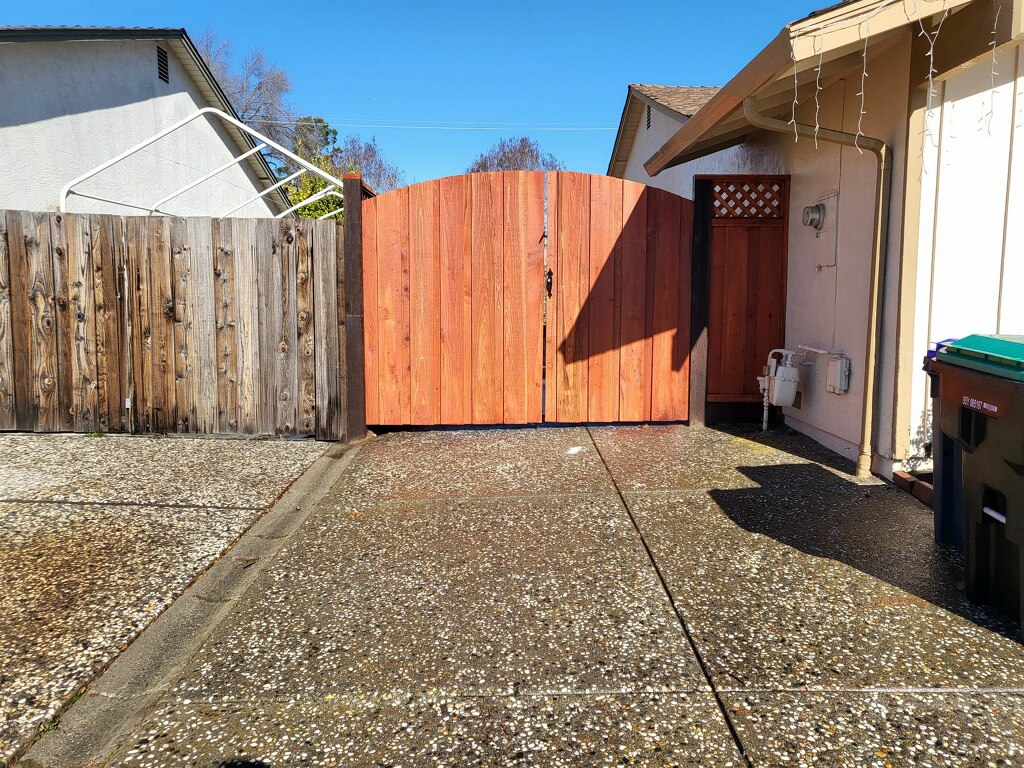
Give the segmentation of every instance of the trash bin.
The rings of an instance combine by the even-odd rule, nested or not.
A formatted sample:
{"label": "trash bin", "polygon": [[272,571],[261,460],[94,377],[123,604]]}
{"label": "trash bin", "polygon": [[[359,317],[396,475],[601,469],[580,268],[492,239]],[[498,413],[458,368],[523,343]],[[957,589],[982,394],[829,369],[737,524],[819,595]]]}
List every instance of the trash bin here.
{"label": "trash bin", "polygon": [[924,361],[924,370],[928,373],[932,403],[932,465],[933,509],[935,540],[940,543],[951,545],[962,551],[964,546],[962,479],[962,450],[957,442],[942,431],[941,418],[940,379],[932,364],[938,352],[957,340],[947,339],[931,345]]}
{"label": "trash bin", "polygon": [[1024,336],[996,336],[972,335],[942,348],[931,365],[940,378],[940,415],[942,431],[956,441],[962,450],[963,500],[967,595],[970,599],[997,606],[1022,620],[1021,554],[1024,549]]}

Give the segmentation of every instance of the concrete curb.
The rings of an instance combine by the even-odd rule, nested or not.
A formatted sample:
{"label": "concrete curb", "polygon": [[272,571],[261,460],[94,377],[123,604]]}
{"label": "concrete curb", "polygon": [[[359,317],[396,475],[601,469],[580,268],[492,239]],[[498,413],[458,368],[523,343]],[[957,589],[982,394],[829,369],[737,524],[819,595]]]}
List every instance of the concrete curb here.
{"label": "concrete curb", "polygon": [[43,734],[16,764],[22,768],[93,768],[107,764],[115,755],[120,739],[138,725],[177,678],[208,636],[307,518],[310,513],[342,475],[359,450],[359,446],[332,446],[284,492],[275,504],[235,542],[233,546],[173,602],[149,627],[142,632],[56,721],[56,726]]}

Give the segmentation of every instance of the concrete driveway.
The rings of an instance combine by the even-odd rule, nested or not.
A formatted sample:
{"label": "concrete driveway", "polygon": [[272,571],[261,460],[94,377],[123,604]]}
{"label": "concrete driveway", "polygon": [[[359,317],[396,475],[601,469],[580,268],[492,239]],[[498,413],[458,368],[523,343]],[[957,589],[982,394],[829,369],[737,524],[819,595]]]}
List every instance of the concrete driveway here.
{"label": "concrete driveway", "polygon": [[[131,692],[96,684],[136,720],[97,764],[206,767],[490,765],[1020,765],[1024,758],[1024,649],[1012,636],[1017,628],[963,601],[959,561],[933,544],[930,510],[887,484],[856,484],[834,456],[800,436],[703,430],[673,427],[448,431],[389,434],[364,445],[348,469],[151,707],[132,713]],[[69,765],[67,745],[51,732],[26,759],[25,766]]]}
{"label": "concrete driveway", "polygon": [[310,441],[258,441],[113,436],[0,434],[0,765],[5,765],[29,743],[36,732],[103,669],[278,498],[284,489],[328,448]]}

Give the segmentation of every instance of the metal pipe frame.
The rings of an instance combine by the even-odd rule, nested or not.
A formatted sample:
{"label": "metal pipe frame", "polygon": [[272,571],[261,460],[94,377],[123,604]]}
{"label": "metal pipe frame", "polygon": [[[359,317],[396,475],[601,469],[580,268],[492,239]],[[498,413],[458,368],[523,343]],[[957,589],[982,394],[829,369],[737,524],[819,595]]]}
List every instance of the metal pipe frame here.
{"label": "metal pipe frame", "polygon": [[[337,189],[343,186],[342,181],[287,149],[223,111],[212,107],[206,107],[179,121],[70,181],[62,188],[60,196],[60,212],[67,213],[67,199],[73,188],[197,119],[207,115],[213,116],[253,137],[264,145],[280,153],[307,171],[319,176]],[[245,154],[234,160],[232,164],[239,162],[249,155]],[[267,190],[256,198],[257,199],[278,186],[274,186]],[[150,209],[155,210],[156,206]]]}
{"label": "metal pipe frame", "polygon": [[339,188],[332,184],[319,192],[305,199],[278,215],[274,218],[282,218],[288,214],[306,205],[316,201],[322,198],[333,194],[338,197],[342,197],[341,193]]}
{"label": "metal pipe frame", "polygon": [[270,187],[234,207],[219,217],[222,219],[256,201],[286,184],[293,181],[306,172],[306,169],[301,169],[286,178],[279,181]]}
{"label": "metal pipe frame", "polygon": [[261,143],[255,147],[225,163],[212,171],[182,187],[161,199],[150,208],[150,215],[157,213],[162,205],[185,192],[214,177],[220,173],[263,149],[268,145]]}

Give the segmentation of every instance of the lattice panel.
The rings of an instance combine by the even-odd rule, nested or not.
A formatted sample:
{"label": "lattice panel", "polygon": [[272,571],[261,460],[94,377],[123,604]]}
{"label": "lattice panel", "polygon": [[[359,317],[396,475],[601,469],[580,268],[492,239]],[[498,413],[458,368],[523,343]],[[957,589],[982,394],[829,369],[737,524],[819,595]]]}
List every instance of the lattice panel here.
{"label": "lattice panel", "polygon": [[743,181],[732,181],[716,182],[713,191],[713,214],[715,218],[752,218],[773,219],[784,218],[784,193],[782,181],[757,180]]}

